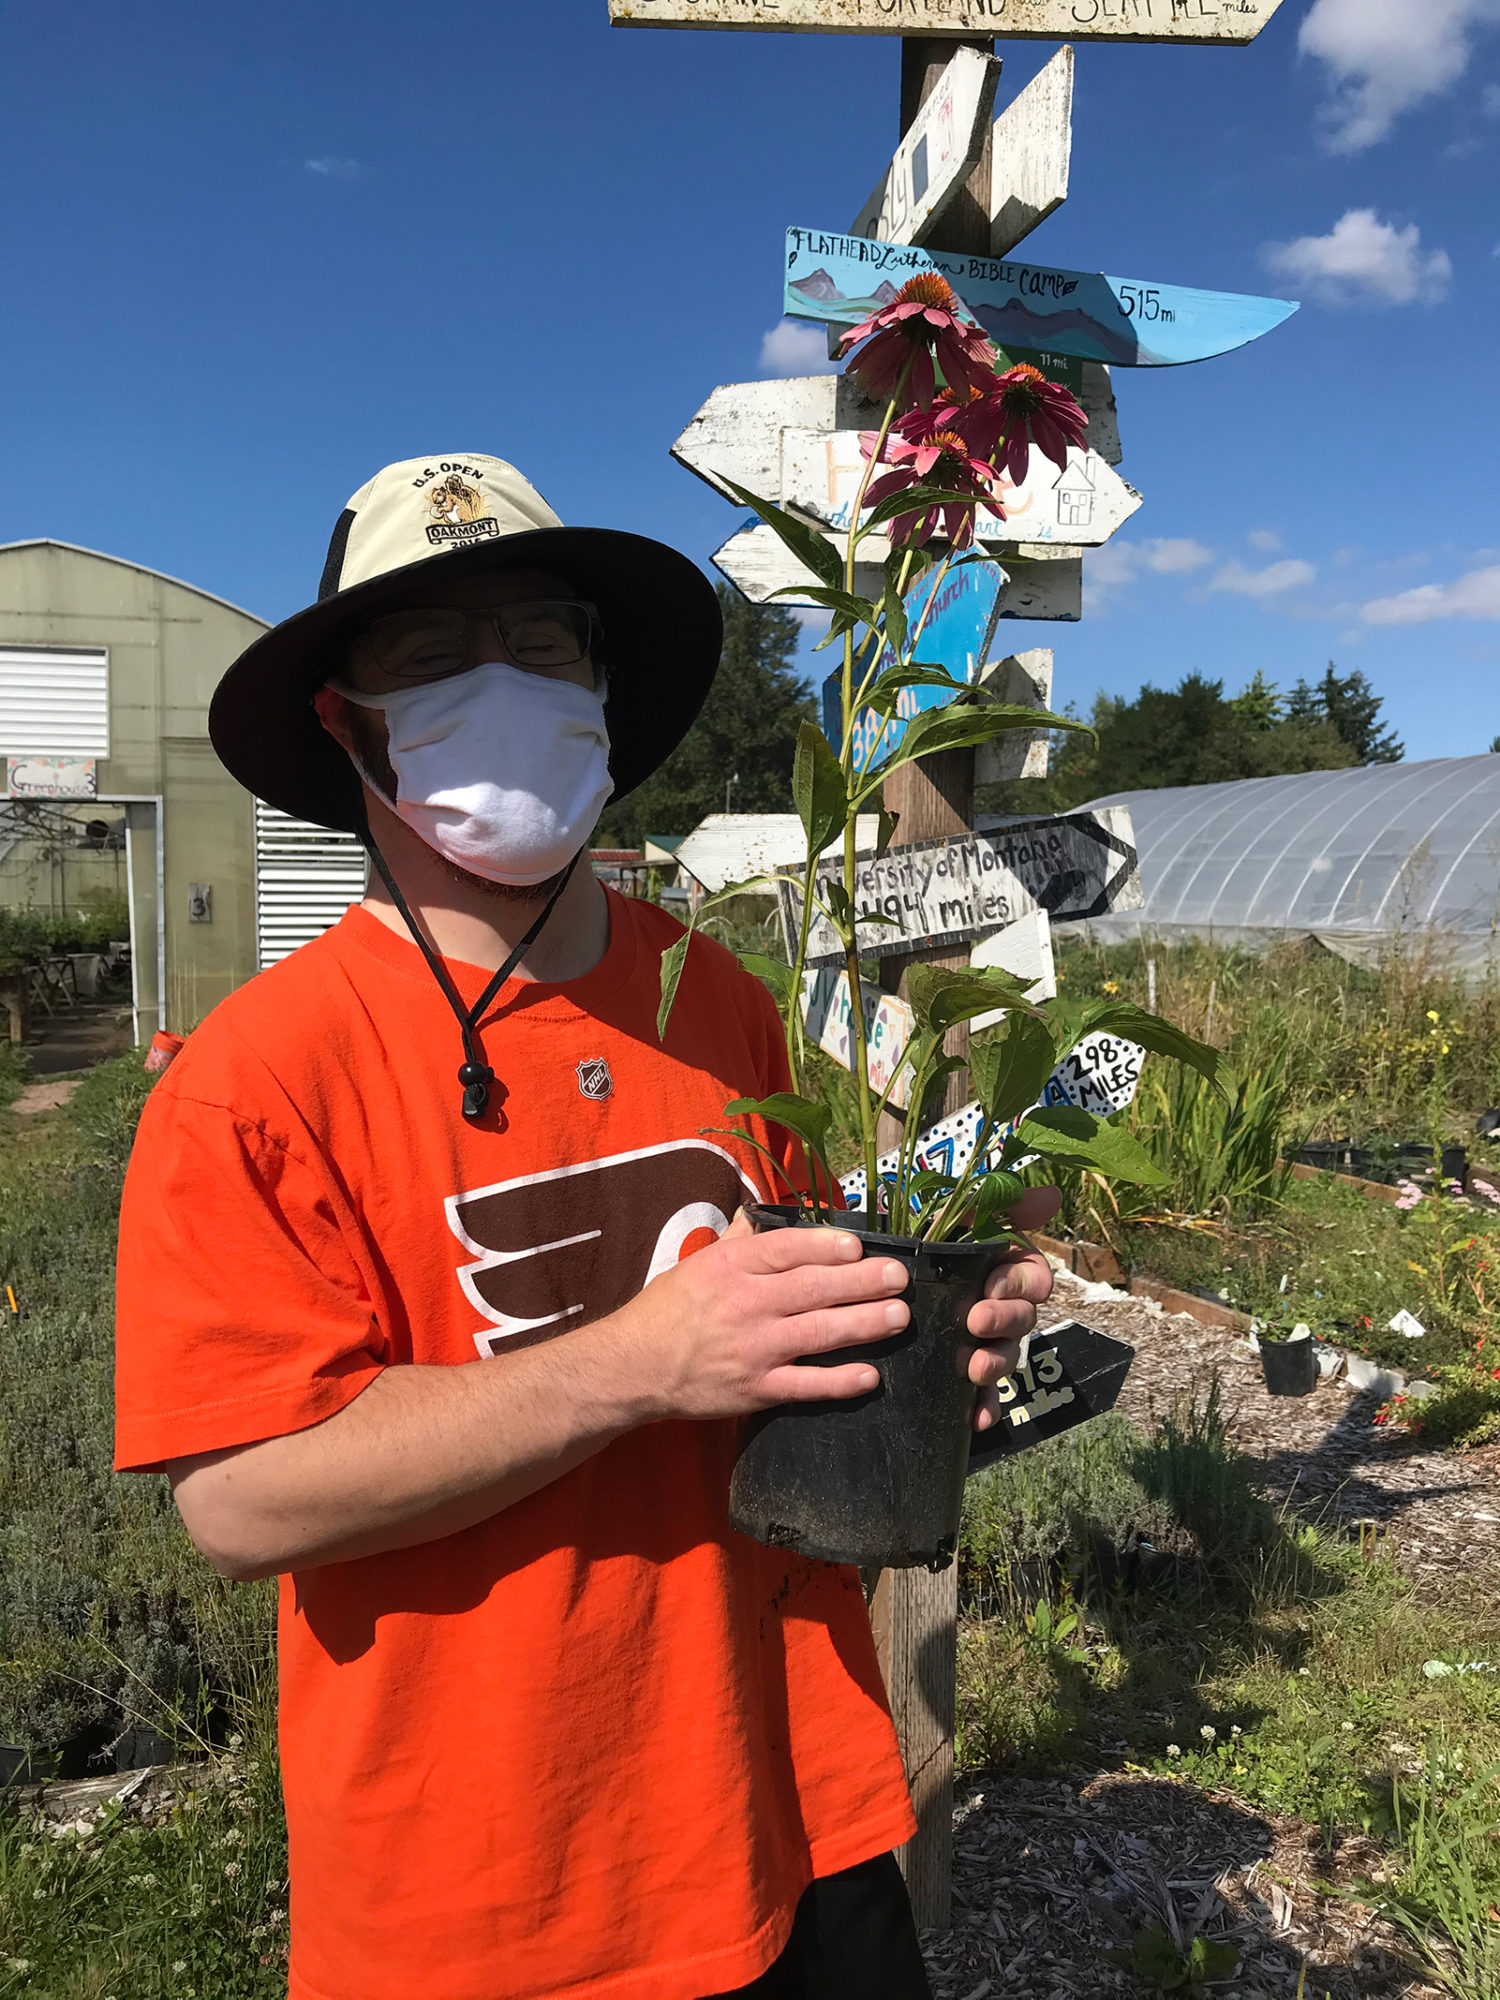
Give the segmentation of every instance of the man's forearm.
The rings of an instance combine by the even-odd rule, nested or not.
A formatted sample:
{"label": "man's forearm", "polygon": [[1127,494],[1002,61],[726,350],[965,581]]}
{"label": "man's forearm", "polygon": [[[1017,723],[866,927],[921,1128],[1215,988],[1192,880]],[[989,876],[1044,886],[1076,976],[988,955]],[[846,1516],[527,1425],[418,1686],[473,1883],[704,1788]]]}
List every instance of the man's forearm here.
{"label": "man's forearm", "polygon": [[336,1416],[292,1434],[169,1466],[180,1511],[198,1547],[226,1574],[245,1580],[410,1547],[464,1530],[529,1496],[619,1436],[656,1416],[611,1364],[608,1320],[489,1361],[454,1367],[389,1367]]}

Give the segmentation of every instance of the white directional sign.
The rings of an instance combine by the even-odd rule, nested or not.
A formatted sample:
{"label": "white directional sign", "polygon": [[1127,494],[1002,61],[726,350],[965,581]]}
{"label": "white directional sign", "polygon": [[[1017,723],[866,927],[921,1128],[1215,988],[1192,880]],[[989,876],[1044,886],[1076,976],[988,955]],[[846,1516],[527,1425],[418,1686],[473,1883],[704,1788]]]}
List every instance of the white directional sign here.
{"label": "white directional sign", "polygon": [[[1031,649],[993,662],[982,669],[978,683],[986,694],[1002,704],[1050,709],[1054,664],[1052,649]],[[975,750],[974,784],[980,786],[1048,775],[1049,740],[1045,731],[1026,732],[1016,729],[981,744]]]}
{"label": "white directional sign", "polygon": [[[987,936],[1042,908],[1055,924],[1141,907],[1143,898],[1129,809],[1106,808],[1053,817],[1009,822],[990,831],[925,842],[856,860],[854,899],[860,957],[907,954]],[[842,964],[845,949],[829,919],[816,912],[809,928],[808,966]],[[800,933],[801,889],[783,882],[779,887],[783,930],[790,941]],[[824,880],[842,880],[841,863],[823,863],[819,872]]]}
{"label": "white directional sign", "polygon": [[1109,40],[1114,41],[1244,44],[1254,40],[1276,12],[1282,0],[610,0],[610,20],[622,26],[899,35]]}
{"label": "white directional sign", "polygon": [[993,128],[991,195],[991,255],[1003,256],[1051,214],[1068,196],[1071,152],[1074,51],[1065,46],[998,117]]}
{"label": "white directional sign", "polygon": [[[1143,498],[1097,454],[1069,446],[1067,467],[1061,471],[1042,451],[1032,448],[1025,479],[1017,485],[1003,474],[995,487],[1004,515],[981,507],[975,522],[976,537],[988,546],[1059,544],[1072,548],[1101,546],[1139,509]],[[780,490],[782,504],[839,531],[847,531],[867,465],[858,431],[828,431],[784,430]]]}
{"label": "white directional sign", "polygon": [[[884,411],[865,398],[852,377],[823,375],[723,385],[716,388],[670,449],[679,463],[729,498],[728,480],[774,502],[780,499],[783,431],[855,432],[877,428]],[[1121,457],[1114,392],[1109,369],[1101,363],[1082,362],[1080,401],[1089,420],[1088,443],[1091,450],[1115,466]]]}
{"label": "white directional sign", "polygon": [[889,166],[853,225],[851,233],[884,241],[923,243],[932,232],[950,200],[970,176],[983,151],[1001,67],[999,60],[971,49],[957,51],[914,120]]}
{"label": "white directional sign", "polygon": [[[1077,622],[1082,616],[1082,559],[1067,549],[1031,545],[1024,560],[1005,555],[1006,588],[997,613],[1001,619]],[[813,606],[815,601],[801,594],[820,581],[799,562],[770,527],[758,523],[741,529],[712,556],[718,569],[750,602]],[[863,544],[864,559],[855,565],[855,593],[878,601],[883,589],[882,563],[889,545],[876,535]],[[842,554],[840,539],[831,535],[826,539]]]}

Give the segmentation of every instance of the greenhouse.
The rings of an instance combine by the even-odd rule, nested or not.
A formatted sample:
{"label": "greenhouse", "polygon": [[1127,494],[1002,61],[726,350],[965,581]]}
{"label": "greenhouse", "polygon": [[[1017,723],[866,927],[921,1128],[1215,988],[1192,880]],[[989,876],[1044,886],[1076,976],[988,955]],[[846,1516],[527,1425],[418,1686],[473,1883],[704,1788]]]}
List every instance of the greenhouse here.
{"label": "greenhouse", "polygon": [[1256,946],[1298,937],[1313,939],[1352,962],[1370,966],[1402,940],[1423,945],[1444,968],[1474,980],[1500,966],[1500,755],[1487,754],[1177,788],[1119,792],[1089,803],[1131,809],[1145,896],[1143,909],[1095,920],[1087,929],[1105,944],[1153,936],[1169,942],[1195,938]]}

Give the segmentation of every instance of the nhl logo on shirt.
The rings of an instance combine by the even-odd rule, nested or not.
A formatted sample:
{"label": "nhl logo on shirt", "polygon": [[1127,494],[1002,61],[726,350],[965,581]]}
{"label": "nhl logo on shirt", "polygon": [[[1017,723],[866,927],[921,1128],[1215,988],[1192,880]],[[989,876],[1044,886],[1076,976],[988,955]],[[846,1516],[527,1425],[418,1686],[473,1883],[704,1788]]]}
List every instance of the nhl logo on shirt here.
{"label": "nhl logo on shirt", "polygon": [[613,1091],[613,1081],[607,1059],[582,1060],[576,1067],[580,1092],[586,1098],[598,1101],[609,1098]]}

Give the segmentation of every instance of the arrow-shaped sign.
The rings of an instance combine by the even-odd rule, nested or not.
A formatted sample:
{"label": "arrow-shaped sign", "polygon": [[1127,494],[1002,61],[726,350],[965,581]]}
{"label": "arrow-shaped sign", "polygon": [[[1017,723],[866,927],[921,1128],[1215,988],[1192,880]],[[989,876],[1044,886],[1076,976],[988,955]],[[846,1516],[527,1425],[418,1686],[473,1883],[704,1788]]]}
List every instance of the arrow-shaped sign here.
{"label": "arrow-shaped sign", "polygon": [[[1058,543],[1071,548],[1101,546],[1140,508],[1143,498],[1097,454],[1070,447],[1065,470],[1033,447],[1025,479],[1016,485],[1003,473],[995,488],[1004,510],[1003,516],[984,507],[976,516],[975,535],[987,546]],[[859,431],[818,432],[789,429],[783,433],[783,459],[780,483],[782,504],[838,531],[847,531],[866,467]]]}
{"label": "arrow-shaped sign", "polygon": [[610,22],[622,26],[924,36],[993,37],[1246,45],[1255,38],[1274,16],[1282,0],[610,0]]}
{"label": "arrow-shaped sign", "polygon": [[999,1420],[985,1431],[973,1434],[968,1468],[971,1474],[1041,1443],[1111,1410],[1118,1400],[1136,1353],[1132,1347],[1073,1320],[1031,1334],[1023,1349],[1023,1359],[1015,1374],[1005,1379],[998,1387]]}
{"label": "arrow-shaped sign", "polygon": [[1071,158],[1074,51],[1065,46],[999,116],[993,126],[991,194],[991,253],[1001,258],[1058,208],[1068,196]]}
{"label": "arrow-shaped sign", "polygon": [[789,315],[853,327],[892,301],[905,281],[925,271],[938,271],[948,280],[983,331],[1002,346],[1044,349],[1121,366],[1164,366],[1203,360],[1232,350],[1269,332],[1299,308],[1291,302],[1063,270],[1012,260],[967,256],[794,226],[787,233],[784,309]]}
{"label": "arrow-shaped sign", "polygon": [[[853,901],[858,923],[858,947],[862,958],[906,954],[985,936],[1041,907],[1056,924],[1143,906],[1143,895],[1128,808],[1103,808],[1066,815],[1008,822],[994,830],[917,843],[880,855],[865,854],[856,860]],[[844,962],[844,945],[827,917],[816,911],[809,926],[808,966],[836,965]],[[792,941],[800,934],[801,887],[784,882],[778,885],[785,936]],[[821,864],[819,879],[841,880],[841,864]]]}
{"label": "arrow-shaped sign", "polygon": [[953,57],[914,120],[890,164],[853,226],[852,233],[885,241],[923,243],[934,230],[949,202],[972,173],[982,154],[1001,68],[1000,61],[971,49],[960,49]]}
{"label": "arrow-shaped sign", "polygon": [[[774,598],[789,605],[816,608],[816,600],[799,594],[821,582],[794,557],[773,529],[759,523],[740,530],[713,555],[713,562],[751,603],[765,603]],[[1082,614],[1082,561],[1070,551],[1029,546],[1025,561],[1006,556],[1005,571],[1009,581],[1000,603],[999,618],[1075,622]],[[878,601],[885,585],[881,565],[890,546],[876,535],[863,544],[864,560],[856,564],[854,592]],[[830,546],[844,553],[837,537],[828,536]]]}

